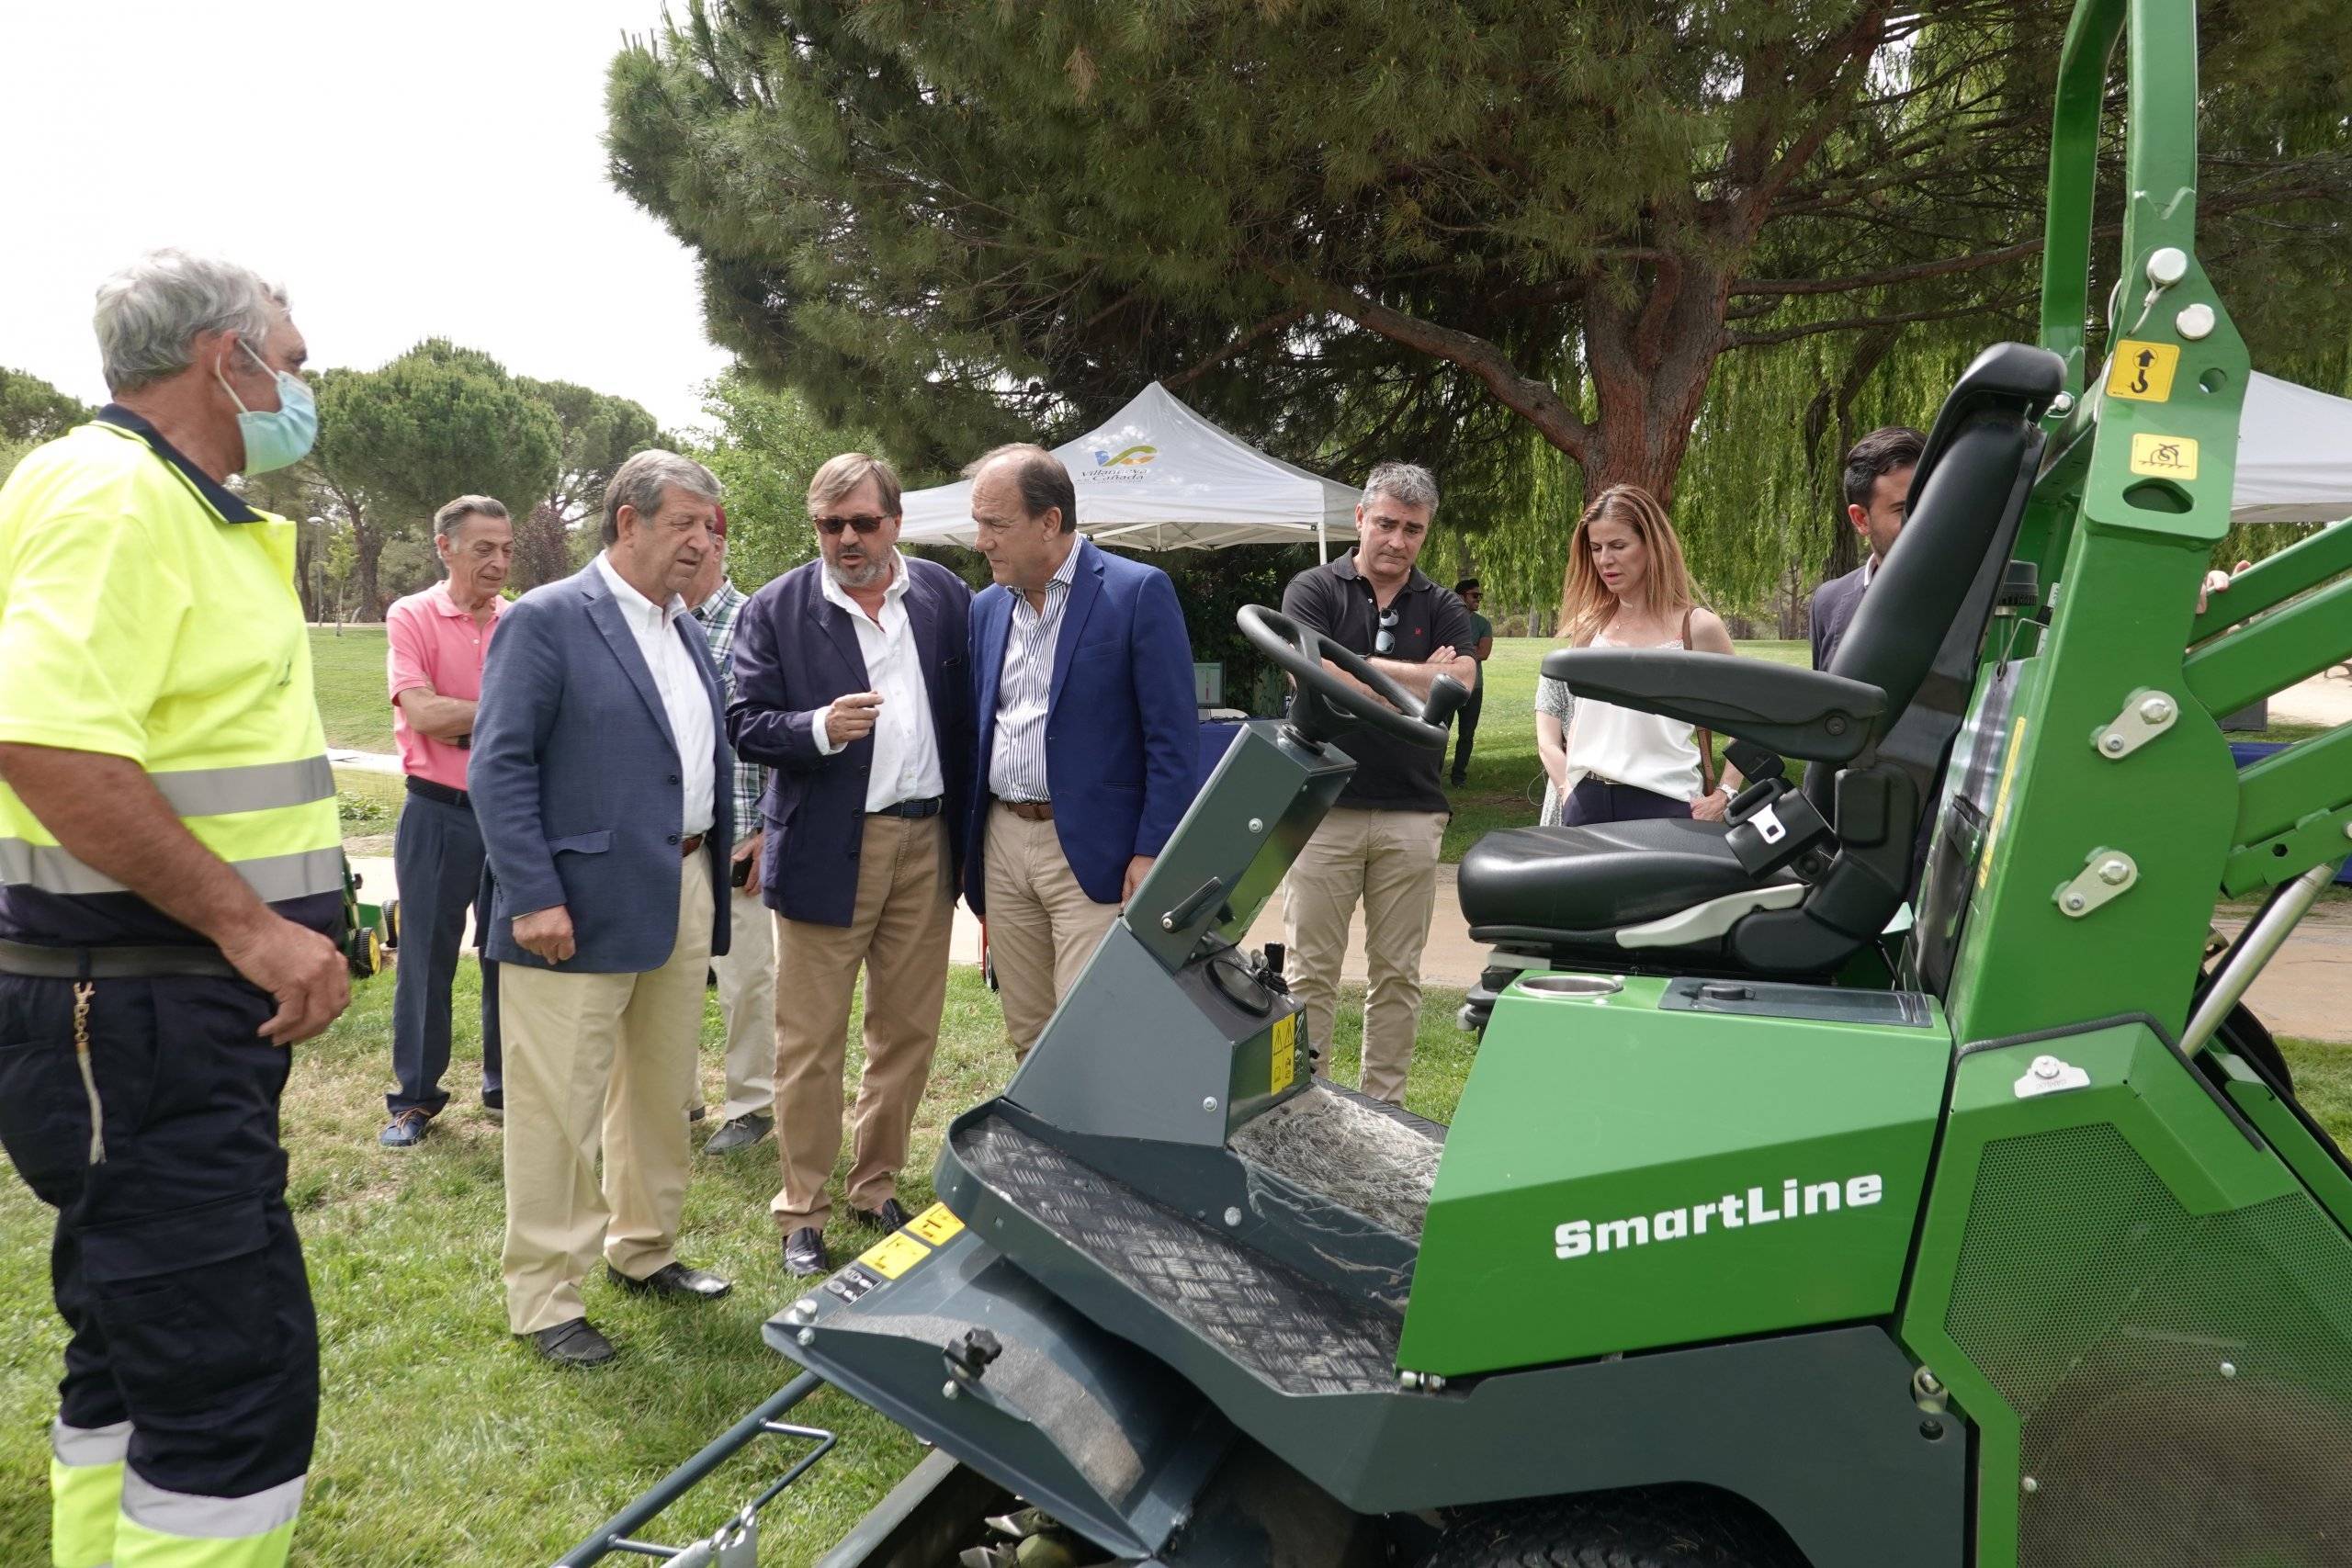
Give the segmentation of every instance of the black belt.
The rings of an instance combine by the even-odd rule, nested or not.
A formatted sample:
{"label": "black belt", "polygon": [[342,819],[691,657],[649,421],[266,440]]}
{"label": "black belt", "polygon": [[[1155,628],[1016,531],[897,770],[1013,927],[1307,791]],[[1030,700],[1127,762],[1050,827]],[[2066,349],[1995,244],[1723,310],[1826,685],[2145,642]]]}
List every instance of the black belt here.
{"label": "black belt", "polygon": [[408,793],[443,804],[462,808],[469,808],[469,798],[467,792],[444,785],[432,781],[410,775],[405,781]]}
{"label": "black belt", "polygon": [[904,800],[867,814],[914,819],[925,818],[939,815],[944,811],[944,796],[935,796],[918,800]]}
{"label": "black belt", "polygon": [[217,949],[184,946],[134,946],[87,948],[51,947],[0,941],[0,974],[55,979],[124,979],[174,977],[239,977],[238,972]]}

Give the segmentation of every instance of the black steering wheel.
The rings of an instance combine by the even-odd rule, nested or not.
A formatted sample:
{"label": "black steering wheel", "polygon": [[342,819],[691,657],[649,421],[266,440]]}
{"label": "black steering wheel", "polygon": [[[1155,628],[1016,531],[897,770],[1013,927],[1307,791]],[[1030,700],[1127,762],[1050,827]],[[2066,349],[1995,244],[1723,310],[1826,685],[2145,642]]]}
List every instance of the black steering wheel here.
{"label": "black steering wheel", "polygon": [[[1246,639],[1297,682],[1298,700],[1294,711],[1294,726],[1304,737],[1317,743],[1334,738],[1354,723],[1364,724],[1420,748],[1444,751],[1451,719],[1469,693],[1449,675],[1437,677],[1428,700],[1419,699],[1360,655],[1272,610],[1253,604],[1239,610],[1237,620]],[[1363,683],[1362,688],[1338,678],[1324,665],[1326,659]]]}

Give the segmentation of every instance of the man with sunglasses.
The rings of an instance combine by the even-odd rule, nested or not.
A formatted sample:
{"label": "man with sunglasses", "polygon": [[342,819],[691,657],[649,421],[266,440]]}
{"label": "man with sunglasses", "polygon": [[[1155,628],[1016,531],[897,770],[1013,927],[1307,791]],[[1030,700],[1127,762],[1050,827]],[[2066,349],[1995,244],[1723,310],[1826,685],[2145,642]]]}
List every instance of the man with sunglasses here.
{"label": "man with sunglasses", "polygon": [[[1401,1103],[1412,1053],[1421,989],[1419,964],[1433,911],[1439,849],[1450,810],[1440,781],[1443,754],[1360,727],[1340,742],[1358,765],[1332,809],[1295,861],[1286,882],[1286,930],[1293,964],[1292,987],[1306,1010],[1309,1040],[1329,1056],[1340,979],[1354,909],[1363,906],[1367,975],[1362,1082],[1364,1094]],[[1440,499],[1434,478],[1419,466],[1389,461],[1374,468],[1355,513],[1359,544],[1350,555],[1297,574],[1284,591],[1283,615],[1362,656],[1418,696],[1426,696],[1438,675],[1449,675],[1475,693],[1479,673],[1476,625],[1457,596],[1417,569]]]}
{"label": "man with sunglasses", "polygon": [[840,1152],[847,1014],[861,967],[865,972],[863,1071],[853,1117],[854,1151],[844,1194],[856,1220],[888,1232],[907,1222],[895,1185],[935,1048],[944,1002],[954,903],[960,880],[974,740],[966,660],[971,592],[946,567],[899,554],[900,484],[887,462],[848,452],[819,468],[807,496],[821,557],[765,585],[740,611],[728,728],[740,756],[775,769],[763,800],[763,901],[776,914],[777,987],[775,1118],[783,1185],[772,1202],[787,1273],[813,1276],[831,1267],[822,1232],[833,1205],[826,1188]]}

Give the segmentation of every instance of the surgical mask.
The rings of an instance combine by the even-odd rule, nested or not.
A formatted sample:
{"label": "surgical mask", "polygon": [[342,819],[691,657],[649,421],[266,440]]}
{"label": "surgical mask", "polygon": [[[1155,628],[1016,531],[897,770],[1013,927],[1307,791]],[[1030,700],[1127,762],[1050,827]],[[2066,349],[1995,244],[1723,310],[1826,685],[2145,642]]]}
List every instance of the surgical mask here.
{"label": "surgical mask", "polygon": [[[249,411],[217,368],[216,377],[241,410],[239,423],[246,457],[241,471],[249,476],[282,469],[301,460],[311,449],[319,429],[315,398],[308,386],[288,372],[274,371],[281,406],[276,411]],[[238,345],[266,371],[270,368],[242,337]]]}

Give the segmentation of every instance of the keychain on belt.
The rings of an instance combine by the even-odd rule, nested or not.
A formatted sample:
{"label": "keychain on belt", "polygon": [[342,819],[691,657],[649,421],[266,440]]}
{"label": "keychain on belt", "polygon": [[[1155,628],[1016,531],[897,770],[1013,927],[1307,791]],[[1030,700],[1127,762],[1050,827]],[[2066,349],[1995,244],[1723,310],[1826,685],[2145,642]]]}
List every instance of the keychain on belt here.
{"label": "keychain on belt", "polygon": [[87,1099],[92,1120],[88,1163],[94,1166],[106,1160],[102,1126],[102,1108],[92,1063],[88,1028],[88,1014],[96,986],[85,979],[74,984],[74,1044],[78,1066]]}

